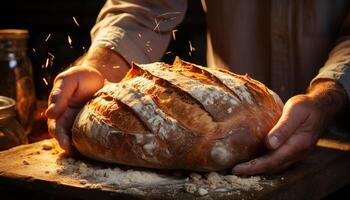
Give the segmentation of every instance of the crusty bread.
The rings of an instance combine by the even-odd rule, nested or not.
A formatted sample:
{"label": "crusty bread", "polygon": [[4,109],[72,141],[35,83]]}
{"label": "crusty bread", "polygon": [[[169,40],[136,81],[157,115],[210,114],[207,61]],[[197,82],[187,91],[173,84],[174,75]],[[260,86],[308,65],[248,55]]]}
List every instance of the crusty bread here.
{"label": "crusty bread", "polygon": [[96,93],[94,98],[87,103],[78,115],[72,129],[72,137],[75,148],[84,155],[97,160],[136,166],[164,169],[181,169],[201,171],[210,171],[226,169],[232,167],[236,164],[256,157],[264,151],[263,138],[277,121],[281,113],[282,107],[279,102],[263,84],[248,77],[239,75],[220,69],[212,69],[195,65],[181,60],[177,58],[173,65],[158,62],[156,63],[140,65],[134,64],[124,79],[119,83],[109,83]]}

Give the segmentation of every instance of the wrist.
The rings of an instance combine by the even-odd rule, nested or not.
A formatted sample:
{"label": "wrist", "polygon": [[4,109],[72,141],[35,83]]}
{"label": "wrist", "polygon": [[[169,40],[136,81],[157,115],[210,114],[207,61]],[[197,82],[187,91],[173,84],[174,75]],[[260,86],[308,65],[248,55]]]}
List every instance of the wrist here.
{"label": "wrist", "polygon": [[88,53],[87,53],[81,63],[82,66],[87,66],[92,67],[99,71],[105,79],[106,79],[111,82],[119,82],[125,75],[128,72],[129,68],[129,64],[125,61],[123,57],[116,52],[107,48],[100,47],[96,47],[92,49],[89,49]]}
{"label": "wrist", "polygon": [[339,114],[345,110],[347,106],[348,102],[347,94],[344,88],[337,81],[329,79],[321,79],[314,82],[313,82],[311,86],[309,87],[306,95],[310,97],[315,103],[317,107],[318,107],[327,114],[327,115],[332,117]]}

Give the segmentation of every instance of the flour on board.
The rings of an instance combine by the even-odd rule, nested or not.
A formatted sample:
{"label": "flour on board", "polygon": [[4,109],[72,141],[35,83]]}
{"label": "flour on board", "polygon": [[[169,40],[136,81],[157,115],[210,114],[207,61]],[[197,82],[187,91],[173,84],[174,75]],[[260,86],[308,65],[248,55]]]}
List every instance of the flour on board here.
{"label": "flour on board", "polygon": [[[109,168],[107,167],[99,167],[71,158],[60,158],[57,162],[58,166],[57,173],[67,176],[72,176],[80,180],[80,184],[86,187],[97,188],[101,188],[105,186],[117,186],[120,188],[133,185],[143,185],[141,186],[160,184],[171,184],[171,182],[179,184],[179,178],[170,174],[160,174],[144,169],[126,169],[124,170],[118,167]],[[262,190],[264,185],[273,185],[272,181],[265,180],[259,176],[253,176],[244,178],[229,174],[224,174],[215,172],[201,173],[192,172],[182,178],[181,184],[182,184],[186,192],[197,195],[210,195],[211,192],[219,192],[226,193],[232,191],[238,193],[241,191],[249,191],[253,190],[258,191]]]}
{"label": "flour on board", "polygon": [[227,193],[228,192],[233,191],[239,194],[241,190],[242,191],[250,191],[252,190],[259,191],[263,189],[263,185],[273,185],[271,181],[264,180],[259,176],[253,176],[245,178],[232,175],[226,175],[215,172],[210,172],[203,175],[193,172],[188,179],[184,186],[185,191],[189,193],[200,195],[204,195],[209,194],[203,191],[203,189],[207,190],[210,194],[210,192],[223,192]]}

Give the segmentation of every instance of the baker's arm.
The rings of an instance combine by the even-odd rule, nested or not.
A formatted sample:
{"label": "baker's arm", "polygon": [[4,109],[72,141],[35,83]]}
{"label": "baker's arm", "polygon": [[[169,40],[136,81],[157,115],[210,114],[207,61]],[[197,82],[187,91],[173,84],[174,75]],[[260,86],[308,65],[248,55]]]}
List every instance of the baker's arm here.
{"label": "baker's arm", "polygon": [[170,40],[172,31],[184,18],[187,7],[187,0],[107,0],[98,17],[97,22],[91,31],[92,41],[91,49],[98,47],[103,47],[108,48],[116,52],[124,58],[130,65],[132,61],[139,63],[147,63],[160,60],[166,49]]}

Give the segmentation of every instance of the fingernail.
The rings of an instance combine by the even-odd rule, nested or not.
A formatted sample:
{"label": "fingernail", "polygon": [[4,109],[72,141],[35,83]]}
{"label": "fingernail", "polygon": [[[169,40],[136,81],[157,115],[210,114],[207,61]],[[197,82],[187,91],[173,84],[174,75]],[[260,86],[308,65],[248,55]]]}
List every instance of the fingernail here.
{"label": "fingernail", "polygon": [[232,167],[231,173],[234,174],[239,174],[239,167],[237,170],[237,166],[233,168]]}
{"label": "fingernail", "polygon": [[243,173],[245,169],[246,171],[247,167],[239,166],[235,166],[232,170],[232,174],[234,174],[238,175]]}
{"label": "fingernail", "polygon": [[234,174],[239,173],[243,170],[247,169],[247,168],[251,167],[252,164],[250,160],[249,162],[242,163],[237,165],[232,169],[232,173]]}
{"label": "fingernail", "polygon": [[270,136],[268,141],[269,141],[270,146],[275,149],[276,148],[279,146],[279,141],[277,137],[273,135],[274,136]]}

